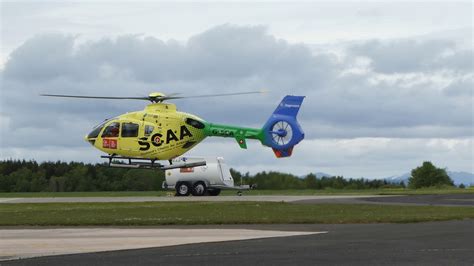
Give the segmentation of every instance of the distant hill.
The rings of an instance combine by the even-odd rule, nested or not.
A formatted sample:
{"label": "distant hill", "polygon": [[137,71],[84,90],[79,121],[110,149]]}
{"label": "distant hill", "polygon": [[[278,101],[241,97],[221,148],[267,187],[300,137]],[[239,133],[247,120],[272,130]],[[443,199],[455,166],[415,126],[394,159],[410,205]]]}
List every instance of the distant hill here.
{"label": "distant hill", "polygon": [[[462,172],[447,171],[447,173],[452,180],[453,180],[455,185],[461,185],[459,184],[470,185],[474,185],[474,173]],[[412,174],[408,173],[398,176],[393,176],[385,178],[384,179],[390,182],[396,183],[405,182],[405,184],[408,184],[408,180]]]}
{"label": "distant hill", "polygon": [[317,178],[328,177],[332,177],[333,175],[321,172],[319,172],[315,173],[315,174]]}
{"label": "distant hill", "polygon": [[405,173],[405,174],[398,176],[392,176],[384,178],[382,178],[388,181],[388,182],[395,183],[401,183],[403,181],[406,185],[408,182],[409,177],[410,179],[411,174],[409,173]]}

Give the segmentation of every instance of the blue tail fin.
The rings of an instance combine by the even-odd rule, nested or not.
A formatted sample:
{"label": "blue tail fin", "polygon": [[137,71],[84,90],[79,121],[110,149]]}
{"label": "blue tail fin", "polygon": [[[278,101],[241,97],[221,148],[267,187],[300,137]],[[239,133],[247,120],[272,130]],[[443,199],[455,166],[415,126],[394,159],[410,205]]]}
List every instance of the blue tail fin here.
{"label": "blue tail fin", "polygon": [[304,133],[296,118],[297,115],[304,98],[304,96],[298,96],[287,95],[283,99],[264,126],[263,127],[264,140],[261,142],[265,145],[271,147],[278,158],[291,156],[293,147],[301,141],[304,137]]}

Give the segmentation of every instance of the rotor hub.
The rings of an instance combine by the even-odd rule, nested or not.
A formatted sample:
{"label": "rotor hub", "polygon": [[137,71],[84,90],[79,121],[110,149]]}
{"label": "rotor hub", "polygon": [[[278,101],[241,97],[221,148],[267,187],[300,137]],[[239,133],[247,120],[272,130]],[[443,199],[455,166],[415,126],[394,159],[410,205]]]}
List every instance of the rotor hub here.
{"label": "rotor hub", "polygon": [[275,133],[280,137],[285,137],[287,135],[287,131],[284,129],[278,129]]}

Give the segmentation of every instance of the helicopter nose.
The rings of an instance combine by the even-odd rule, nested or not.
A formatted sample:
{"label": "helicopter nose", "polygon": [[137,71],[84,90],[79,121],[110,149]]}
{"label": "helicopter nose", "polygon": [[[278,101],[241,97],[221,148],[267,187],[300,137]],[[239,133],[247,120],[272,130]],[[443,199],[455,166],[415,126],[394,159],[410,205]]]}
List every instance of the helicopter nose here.
{"label": "helicopter nose", "polygon": [[98,137],[98,134],[96,129],[93,129],[91,132],[84,137],[84,140],[88,142],[93,146],[94,146],[95,142]]}
{"label": "helicopter nose", "polygon": [[86,135],[84,138],[84,140],[88,142],[93,146],[94,146],[96,139],[94,138],[90,138],[89,135]]}
{"label": "helicopter nose", "polygon": [[86,135],[84,139],[90,143],[90,144],[94,146],[96,139],[98,138],[101,131],[107,121],[106,121],[101,124],[101,125],[94,127],[88,135]]}

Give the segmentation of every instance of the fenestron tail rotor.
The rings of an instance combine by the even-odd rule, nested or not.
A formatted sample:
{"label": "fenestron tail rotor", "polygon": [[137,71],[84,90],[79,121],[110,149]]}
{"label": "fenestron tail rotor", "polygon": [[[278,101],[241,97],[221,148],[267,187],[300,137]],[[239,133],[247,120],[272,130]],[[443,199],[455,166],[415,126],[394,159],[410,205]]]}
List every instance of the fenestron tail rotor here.
{"label": "fenestron tail rotor", "polygon": [[114,100],[146,100],[150,101],[154,103],[162,102],[166,100],[176,99],[197,98],[219,97],[224,96],[230,96],[250,94],[258,94],[265,93],[268,91],[263,90],[259,91],[251,91],[243,92],[227,93],[215,94],[197,95],[183,96],[179,96],[179,93],[175,93],[167,95],[159,92],[154,92],[145,97],[131,97],[127,96],[123,97],[117,96],[102,96],[80,95],[75,95],[53,94],[40,94],[40,96],[54,97],[71,98],[93,99]]}
{"label": "fenestron tail rotor", "polygon": [[283,145],[287,145],[292,139],[293,133],[291,125],[286,121],[281,120],[275,123],[270,133],[271,133],[273,141],[277,144],[283,146]]}

